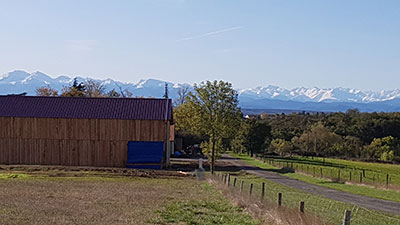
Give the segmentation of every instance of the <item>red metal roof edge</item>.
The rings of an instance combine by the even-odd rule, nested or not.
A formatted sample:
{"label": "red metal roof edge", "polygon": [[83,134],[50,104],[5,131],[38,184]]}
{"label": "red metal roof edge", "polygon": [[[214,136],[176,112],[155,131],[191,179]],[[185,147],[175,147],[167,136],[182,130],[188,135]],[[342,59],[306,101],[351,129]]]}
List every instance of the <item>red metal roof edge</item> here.
{"label": "red metal roof edge", "polygon": [[[30,96],[8,95],[0,95],[0,102],[5,99],[10,99],[23,101],[23,99],[27,100],[38,99],[53,99],[67,100],[70,111],[75,106],[68,100],[73,100],[73,103],[77,103],[81,100],[86,101],[90,99],[98,101],[105,100],[109,103],[110,101],[121,102],[136,102],[137,104],[149,101],[156,102],[161,102],[168,101],[168,106],[163,107],[164,104],[160,103],[156,105],[147,106],[144,112],[142,107],[129,105],[119,106],[119,109],[112,108],[110,109],[108,104],[104,112],[97,111],[93,112],[92,116],[83,116],[91,114],[87,112],[76,113],[74,114],[80,116],[65,116],[65,113],[61,112],[60,108],[52,109],[44,109],[40,108],[40,112],[34,112],[39,109],[21,106],[8,111],[0,105],[0,117],[22,117],[53,118],[71,118],[82,119],[86,118],[111,119],[132,119],[155,120],[165,120],[165,113],[167,113],[167,120],[173,121],[173,108],[171,99],[159,98],[120,98],[98,97],[75,97],[53,96]],[[122,108],[129,109],[133,115],[128,115]],[[80,105],[81,109],[85,111],[85,106]],[[160,110],[159,114],[158,114],[152,110]],[[8,100],[5,104],[11,104]],[[115,118],[119,114],[121,118]],[[33,110],[30,112],[20,112],[23,111],[28,111]],[[64,100],[62,103],[67,104]],[[149,115],[150,112],[153,115]],[[117,104],[113,106],[118,106]],[[133,112],[132,110],[137,110]],[[167,112],[164,110],[167,109]],[[7,108],[13,107],[11,106]]]}

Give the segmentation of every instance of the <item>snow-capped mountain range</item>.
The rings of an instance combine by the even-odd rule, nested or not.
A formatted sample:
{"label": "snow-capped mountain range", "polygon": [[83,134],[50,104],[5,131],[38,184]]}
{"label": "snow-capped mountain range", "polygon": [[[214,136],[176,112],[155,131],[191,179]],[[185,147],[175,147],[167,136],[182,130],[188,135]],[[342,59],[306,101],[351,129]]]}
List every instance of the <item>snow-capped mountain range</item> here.
{"label": "snow-capped mountain range", "polygon": [[[373,91],[363,91],[355,89],[345,88],[331,88],[325,89],[315,88],[297,88],[290,90],[275,86],[266,86],[247,89],[242,89],[238,90],[240,103],[243,108],[260,109],[310,110],[313,111],[344,111],[351,108],[358,108],[362,111],[400,111],[400,89],[395,90]],[[37,72],[29,73],[24,71],[16,70],[0,76],[0,95],[15,94],[25,92],[29,95],[35,95],[35,90],[40,87],[48,85],[56,90],[60,90],[65,86],[69,85],[73,82],[73,78],[66,76],[61,76],[53,78],[41,72]],[[176,98],[178,89],[184,86],[192,86],[186,83],[181,84],[152,79],[141,80],[135,83],[126,83],[108,79],[104,80],[99,80],[105,87],[107,91],[114,89],[117,90],[129,90],[134,96],[155,97],[162,97],[164,94],[164,89],[165,83],[168,83],[170,98]],[[77,76],[79,82],[89,79]]]}
{"label": "snow-capped mountain range", "polygon": [[248,89],[240,90],[239,93],[241,96],[245,96],[251,98],[260,99],[264,99],[289,100],[303,102],[352,102],[361,103],[378,102],[392,100],[400,97],[400,89],[388,91],[376,91],[378,92],[368,91],[364,92],[360,90],[347,88],[335,88],[321,89],[316,87],[312,88],[307,88],[301,87],[290,90],[271,85],[266,87],[259,87]]}
{"label": "snow-capped mountain range", "polygon": [[[71,85],[73,81],[73,77],[61,76],[53,78],[41,72],[37,72],[29,73],[24,71],[16,70],[0,76],[0,95],[17,94],[25,92],[29,95],[34,95],[37,88],[45,86],[49,86],[56,90],[61,91],[63,87]],[[170,97],[175,98],[177,95],[177,90],[184,86],[191,86],[188,84],[177,84],[153,79],[141,80],[135,83],[126,83],[107,79],[103,80],[93,79],[102,83],[107,91],[114,89],[119,92],[121,90],[127,90],[134,94],[132,96],[155,97],[163,97],[165,90],[165,83],[168,83]],[[83,82],[88,79],[92,79],[78,76],[77,77],[78,82]]]}

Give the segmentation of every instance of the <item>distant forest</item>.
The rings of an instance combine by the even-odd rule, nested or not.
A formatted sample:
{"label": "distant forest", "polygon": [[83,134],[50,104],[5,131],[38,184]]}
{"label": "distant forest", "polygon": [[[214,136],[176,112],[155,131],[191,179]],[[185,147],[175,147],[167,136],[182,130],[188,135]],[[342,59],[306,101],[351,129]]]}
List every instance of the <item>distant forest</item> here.
{"label": "distant forest", "polygon": [[[246,119],[242,121],[242,134],[236,137],[237,140],[233,140],[232,150],[239,152],[259,153],[263,154],[274,153],[282,156],[295,154],[305,156],[337,157],[351,159],[356,159],[370,161],[383,161],[400,162],[400,113],[361,113],[357,110],[350,110],[345,113],[340,112],[334,113],[315,113],[311,114],[307,113],[276,114],[270,115],[265,113],[258,117]],[[265,133],[265,142],[258,148],[248,148],[248,138],[252,136],[259,136],[251,133],[256,131],[255,127],[261,126],[270,131]]]}

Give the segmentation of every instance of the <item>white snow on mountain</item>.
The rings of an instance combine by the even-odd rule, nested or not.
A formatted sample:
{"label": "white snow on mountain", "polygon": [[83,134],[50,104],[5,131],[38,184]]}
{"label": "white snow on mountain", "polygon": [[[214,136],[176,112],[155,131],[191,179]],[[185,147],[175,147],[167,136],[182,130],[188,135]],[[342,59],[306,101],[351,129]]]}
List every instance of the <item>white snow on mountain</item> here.
{"label": "white snow on mountain", "polygon": [[[340,102],[361,103],[380,102],[400,98],[400,89],[395,90],[369,91],[363,91],[355,89],[345,88],[329,88],[323,89],[315,87],[311,88],[299,87],[291,90],[275,86],[270,85],[265,87],[260,86],[254,88],[238,90],[240,99],[251,99],[256,100],[265,99],[290,101],[305,102]],[[41,72],[36,72],[30,73],[20,70],[16,70],[0,76],[0,95],[15,94],[26,92],[30,95],[35,95],[35,90],[40,87],[47,85],[59,91],[65,86],[69,85],[73,82],[73,78],[66,76],[61,76],[53,78]],[[123,90],[129,90],[134,96],[155,97],[162,97],[164,94],[165,81],[153,79],[144,79],[134,83],[126,83],[108,79],[104,80],[98,80],[105,86],[107,91],[114,89],[118,91]],[[184,84],[167,82],[168,84],[170,97],[176,98],[178,89],[183,86],[191,86],[188,84]],[[89,78],[77,77],[79,81],[84,81]]]}
{"label": "white snow on mountain", "polygon": [[400,97],[400,90],[380,91],[375,92],[373,91],[368,91],[364,92],[360,90],[353,89],[347,88],[332,88],[322,89],[315,87],[311,88],[307,88],[301,87],[290,90],[273,86],[269,86],[265,87],[260,87],[245,89],[239,91],[240,96],[243,96],[256,99],[265,99],[288,100],[304,102],[352,102],[361,103],[378,102],[390,100]]}
{"label": "white snow on mountain", "polygon": [[[61,76],[53,78],[41,72],[37,72],[29,73],[24,71],[16,70],[0,76],[0,95],[17,94],[25,92],[29,95],[35,95],[35,90],[40,87],[49,86],[59,91],[64,87],[72,84],[73,78],[65,76]],[[168,83],[169,91],[170,96],[174,98],[176,97],[178,89],[184,86],[189,86],[189,84],[183,84],[167,82],[154,79],[141,80],[136,83],[126,83],[107,79],[103,80],[93,79],[100,82],[105,86],[107,92],[113,89],[117,91],[126,90],[130,91],[134,96],[155,97],[163,97],[165,90],[165,83]],[[91,78],[86,78],[77,76],[79,83]]]}

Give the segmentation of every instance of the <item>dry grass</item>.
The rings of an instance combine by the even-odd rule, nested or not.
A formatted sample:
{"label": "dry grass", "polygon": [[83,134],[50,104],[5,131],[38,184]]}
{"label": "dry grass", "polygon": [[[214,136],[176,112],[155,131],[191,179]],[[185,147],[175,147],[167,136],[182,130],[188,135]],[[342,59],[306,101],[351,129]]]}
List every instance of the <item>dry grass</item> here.
{"label": "dry grass", "polygon": [[56,171],[52,169],[48,172],[37,170],[26,173],[16,173],[15,168],[9,176],[10,170],[6,170],[0,177],[0,225],[24,224],[146,224],[157,215],[157,210],[170,201],[183,201],[195,199],[202,199],[207,195],[206,190],[199,188],[199,182],[193,179],[178,176],[164,176],[164,178],[147,178],[115,175],[111,176],[109,172],[99,171],[92,172],[66,171]]}
{"label": "dry grass", "polygon": [[240,193],[238,189],[229,188],[217,177],[209,177],[208,180],[219,189],[223,191],[224,195],[226,196],[234,202],[240,207],[245,209],[253,216],[259,220],[263,224],[290,225],[321,225],[328,224],[321,219],[314,216],[308,214],[302,213],[296,210],[282,206],[278,206],[277,204],[272,202],[265,199],[262,202],[259,198],[251,197],[246,193]]}
{"label": "dry grass", "polygon": [[[151,223],[164,224],[188,224],[188,221],[194,221],[198,224],[282,224],[289,225],[324,224],[321,220],[308,214],[303,214],[293,209],[278,206],[274,203],[265,201],[261,203],[259,199],[249,198],[247,194],[240,195],[237,190],[229,189],[217,179],[210,179],[209,182],[223,192],[224,196],[233,201],[235,206],[225,199],[219,191],[203,182],[196,181],[184,174],[170,171],[147,171],[101,168],[45,167],[14,167],[3,167],[0,173],[0,224],[4,225],[25,224],[123,224],[147,224]],[[260,221],[254,220],[246,214],[252,215]],[[187,212],[181,208],[186,207]]]}
{"label": "dry grass", "polygon": [[17,172],[34,175],[55,176],[53,177],[68,176],[89,176],[116,177],[114,176],[145,177],[159,178],[162,177],[185,177],[190,176],[186,173],[182,172],[159,170],[136,170],[124,168],[98,167],[86,167],[64,166],[59,166],[25,165],[0,165],[0,173],[10,173]]}

